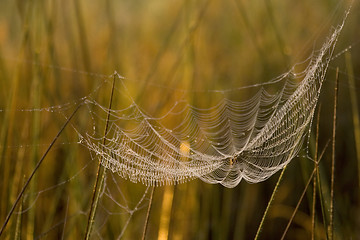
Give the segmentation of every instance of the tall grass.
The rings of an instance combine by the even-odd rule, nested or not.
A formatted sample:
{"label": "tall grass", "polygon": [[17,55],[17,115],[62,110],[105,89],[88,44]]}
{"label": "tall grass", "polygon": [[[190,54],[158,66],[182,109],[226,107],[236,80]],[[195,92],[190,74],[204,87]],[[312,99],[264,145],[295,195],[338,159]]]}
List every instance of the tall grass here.
{"label": "tall grass", "polygon": [[[106,173],[106,168],[102,166],[101,161],[101,159],[99,159],[97,172],[94,187],[91,204],[88,220],[87,226],[86,228],[85,239],[90,239],[90,236],[92,231],[92,227],[93,227],[96,210],[98,206],[101,193],[104,186],[104,181]],[[110,117],[110,113],[112,105],[114,92],[116,77],[117,79],[117,74],[115,71],[113,75],[112,85],[109,103],[108,107],[109,111],[106,118],[105,130],[104,131],[104,136],[106,136],[108,132],[109,126]],[[106,143],[106,138],[104,138],[103,143],[104,146]]]}
{"label": "tall grass", "polygon": [[352,62],[351,55],[348,51],[345,55],[347,73],[348,73],[349,88],[351,103],[352,108],[353,128],[354,133],[356,150],[356,154],[358,165],[359,187],[360,185],[360,117],[358,105],[358,100],[356,92],[355,75]]}
{"label": "tall grass", "polygon": [[[167,235],[167,239],[279,239],[282,235],[290,239],[345,239],[359,236],[357,213],[360,200],[359,114],[358,109],[359,73],[358,34],[359,4],[355,2],[338,44],[336,53],[352,45],[350,49],[331,62],[320,100],[322,107],[317,109],[318,119],[311,132],[310,141],[303,147],[309,149],[309,157],[302,157],[307,152],[302,152],[281,172],[262,183],[252,185],[242,182],[235,189],[226,189],[217,185],[208,185],[196,180],[177,186],[157,187],[154,194],[141,184],[134,184],[108,171],[105,175],[98,159],[82,146],[77,132],[103,136],[115,120],[107,115],[99,116],[96,107],[86,104],[77,109],[83,97],[91,94],[91,98],[109,108],[118,109],[129,105],[129,95],[150,114],[157,116],[165,112],[180,98],[186,98],[192,105],[216,104],[216,98],[192,90],[227,89],[266,81],[288,70],[294,63],[302,61],[323,42],[332,25],[337,25],[347,7],[345,2],[305,0],[297,3],[281,0],[260,2],[256,1],[153,1],[149,2],[129,1],[42,1],[21,3],[17,1],[6,0],[1,3],[0,12],[0,209],[1,239],[29,239],[36,238],[59,239],[97,238],[116,239],[120,236],[127,239],[154,239]],[[336,134],[336,153],[327,145],[333,137],[333,110],[332,105],[336,66],[340,66]],[[114,85],[111,75],[115,70],[127,78]],[[248,96],[233,96],[237,99],[252,97],[250,91]],[[96,117],[109,120],[104,125]],[[332,158],[337,160],[332,171]],[[178,89],[191,89],[187,93]]]}

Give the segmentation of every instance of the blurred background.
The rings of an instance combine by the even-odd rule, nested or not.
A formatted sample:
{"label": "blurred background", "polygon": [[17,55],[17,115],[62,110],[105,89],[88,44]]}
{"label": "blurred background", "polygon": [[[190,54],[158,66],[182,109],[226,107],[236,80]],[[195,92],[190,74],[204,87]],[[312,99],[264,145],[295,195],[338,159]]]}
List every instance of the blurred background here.
{"label": "blurred background", "polygon": [[[83,97],[89,96],[106,107],[110,97],[112,74],[116,71],[126,79],[116,81],[113,109],[120,109],[130,104],[132,99],[152,116],[161,115],[179,99],[184,98],[196,106],[210,106],[216,103],[213,91],[231,89],[269,81],[287,71],[295,64],[305,60],[324,43],[334,27],[341,23],[350,3],[346,1],[324,0],[311,1],[261,0],[250,1],[238,0],[216,1],[212,0],[94,1],[45,0],[33,1],[18,1],[1,0],[0,5],[0,223],[2,225],[22,186],[63,124]],[[319,138],[316,142],[316,119],[313,124],[309,143],[304,143],[304,150],[287,167],[258,239],[279,239],[284,232],[314,167],[314,162],[303,156],[307,154],[314,158],[316,143],[320,153],[324,150],[319,170],[315,210],[313,216],[313,184],[309,187],[286,235],[287,239],[326,239],[329,214],[331,171],[331,145],[333,114],[334,90],[337,67],[339,71],[339,95],[337,121],[334,190],[334,235],[336,239],[360,239],[360,128],[359,124],[360,34],[360,11],[358,2],[354,2],[331,61],[320,98]],[[82,107],[54,145],[25,192],[1,239],[80,239],[85,234],[98,161],[79,141],[78,133],[103,133],[104,125],[93,119],[97,109]],[[280,173],[259,184],[249,184],[243,181],[233,190],[195,180],[182,185],[155,187],[146,239],[250,239],[254,238]],[[143,231],[150,194],[146,186],[132,183],[108,172],[104,191],[101,197],[92,234],[92,239],[139,239]],[[252,97],[248,91],[242,98]]]}

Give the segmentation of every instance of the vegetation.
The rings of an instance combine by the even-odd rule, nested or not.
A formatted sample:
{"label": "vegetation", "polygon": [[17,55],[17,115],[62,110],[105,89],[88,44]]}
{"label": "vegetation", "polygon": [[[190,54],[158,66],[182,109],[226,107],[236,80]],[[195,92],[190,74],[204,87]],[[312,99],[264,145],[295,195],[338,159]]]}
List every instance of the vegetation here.
{"label": "vegetation", "polygon": [[[129,95],[151,114],[161,114],[167,111],[178,98],[184,97],[194,105],[201,105],[205,102],[216,103],[206,91],[201,94],[193,90],[223,90],[265,82],[289,70],[293,65],[306,59],[324,42],[332,27],[340,23],[350,3],[343,1],[320,0],[316,1],[251,1],[235,0],[167,1],[163,0],[145,1],[8,1],[1,1],[0,14],[0,227],[4,226],[0,239],[80,239],[88,235],[93,239],[140,239],[143,235],[147,239],[241,239],[317,239],[357,239],[360,234],[359,222],[360,208],[360,157],[359,86],[360,73],[359,36],[360,5],[354,2],[329,67],[308,141],[304,143],[303,151],[280,173],[261,183],[249,184],[244,181],[232,189],[195,180],[175,186],[150,187],[133,183],[99,167],[99,161],[81,142],[79,134],[105,134],[112,116],[105,124],[96,120],[97,109],[85,103],[86,99],[94,99],[103,106],[119,109],[129,105]],[[114,70],[126,79],[113,78]],[[94,220],[88,215],[96,210]],[[18,195],[27,183],[24,194]],[[14,205],[14,213],[8,215]],[[7,215],[10,220],[5,227]],[[34,176],[28,181],[35,168]]]}

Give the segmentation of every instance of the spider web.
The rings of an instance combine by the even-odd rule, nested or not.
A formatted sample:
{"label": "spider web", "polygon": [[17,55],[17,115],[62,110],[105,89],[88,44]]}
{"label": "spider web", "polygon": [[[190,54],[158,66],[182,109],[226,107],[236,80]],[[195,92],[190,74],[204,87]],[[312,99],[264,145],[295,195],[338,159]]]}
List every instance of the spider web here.
{"label": "spider web", "polygon": [[[108,226],[115,222],[113,237],[126,239],[126,233],[144,222],[139,212],[147,205],[149,191],[147,186],[154,185],[176,184],[197,178],[209,183],[219,183],[227,187],[235,187],[243,178],[250,182],[263,181],[290,162],[298,154],[311,123],[322,85],[335,44],[342,28],[343,24],[334,29],[334,33],[327,39],[322,48],[305,62],[305,71],[295,72],[301,64],[295,66],[288,72],[270,81],[234,89],[220,90],[200,90],[201,94],[208,94],[217,100],[196,105],[184,97],[176,102],[167,113],[158,117],[144,109],[138,101],[129,96],[131,104],[126,108],[111,110],[101,105],[94,95],[112,80],[112,76],[91,73],[70,68],[27,62],[23,65],[36,65],[40,69],[50,69],[60,75],[59,79],[76,82],[78,78],[102,82],[94,91],[85,97],[76,99],[70,96],[69,102],[61,100],[60,105],[50,101],[49,108],[40,103],[39,108],[17,109],[22,120],[25,115],[34,116],[38,113],[54,121],[58,118],[63,120],[84,99],[93,121],[94,132],[83,133],[85,127],[80,122],[83,115],[66,132],[80,133],[80,141],[66,138],[53,147],[67,161],[61,161],[66,167],[62,171],[50,164],[53,173],[45,166],[45,171],[56,176],[55,182],[43,182],[24,195],[24,207],[15,213],[20,216],[43,210],[41,206],[46,206],[46,212],[50,212],[43,226],[36,231],[36,237],[41,238],[59,230],[64,237],[68,232],[77,233],[76,228],[83,227],[82,220],[89,214],[86,200],[90,199],[91,189],[88,176],[96,171],[90,167],[97,164],[99,159],[106,168],[112,170],[114,174],[107,173],[105,186],[102,191],[93,234],[100,239],[105,237]],[[62,145],[73,145],[80,151],[85,150],[78,147],[78,142],[91,151],[91,159],[85,154],[85,162],[75,163],[76,154],[70,153],[65,156],[61,153]],[[22,151],[25,156],[32,154],[34,148],[44,149],[50,143],[46,140],[7,146],[5,148]],[[98,121],[105,125],[107,112],[111,113],[111,129],[105,137],[100,133],[99,137],[94,133],[97,129],[102,130],[101,126],[97,126]],[[119,180],[116,175],[135,182],[143,182],[147,187],[139,185],[133,190],[132,183]],[[62,206],[60,218],[52,220],[51,209],[55,211],[56,206]],[[51,195],[55,200],[50,210],[44,199]],[[74,196],[65,189],[80,189],[83,195]],[[66,195],[67,199],[58,201],[59,195]],[[2,114],[12,109],[0,109]],[[21,121],[19,129],[26,128]],[[72,224],[76,218],[80,224]],[[167,91],[174,90],[165,85]],[[129,94],[125,90],[124,97]]]}
{"label": "spider web", "polygon": [[[206,108],[199,108],[182,100],[176,102],[170,111],[160,117],[153,117],[145,112],[134,100],[127,108],[120,110],[113,110],[107,109],[94,101],[88,100],[87,103],[95,106],[105,112],[110,112],[113,119],[110,132],[105,136],[97,138],[87,133],[83,138],[83,144],[97,155],[104,167],[133,182],[140,182],[146,185],[160,185],[181,183],[197,178],[211,184],[218,183],[230,188],[237,186],[242,179],[252,183],[260,182],[265,180],[289,163],[298,153],[301,147],[312,120],[326,72],[337,40],[344,23],[334,29],[319,51],[315,52],[308,60],[308,64],[304,71],[296,73],[295,66],[288,72],[269,82],[252,87],[260,88],[250,99],[242,101],[235,101],[225,96],[222,100],[213,106]],[[279,82],[283,84],[279,91],[273,91],[274,85]],[[171,126],[170,122],[178,122]]]}

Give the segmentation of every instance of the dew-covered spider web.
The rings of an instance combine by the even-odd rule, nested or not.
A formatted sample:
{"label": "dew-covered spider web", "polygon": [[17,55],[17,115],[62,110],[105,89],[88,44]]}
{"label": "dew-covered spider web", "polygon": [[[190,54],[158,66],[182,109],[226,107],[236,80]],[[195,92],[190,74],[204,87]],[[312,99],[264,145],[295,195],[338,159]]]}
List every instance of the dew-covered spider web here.
{"label": "dew-covered spider web", "polygon": [[[221,3],[205,0],[193,5],[179,1],[168,16],[168,3],[158,3],[156,13],[147,13],[145,4],[108,2],[85,5],[83,10],[87,10],[86,29],[91,36],[101,33],[93,42],[71,37],[79,29],[66,17],[81,15],[72,9],[72,5],[63,8],[53,3],[39,3],[21,21],[15,18],[7,18],[10,36],[4,36],[3,20],[0,18],[0,42],[5,43],[0,54],[0,99],[1,145],[0,218],[2,224],[20,191],[33,171],[35,175],[21,197],[5,231],[5,238],[14,238],[49,239],[83,238],[86,234],[99,163],[106,168],[97,206],[91,237],[98,239],[138,239],[143,232],[147,210],[153,204],[149,225],[149,238],[160,238],[162,230],[168,231],[169,238],[196,238],[223,234],[225,227],[231,231],[248,227],[247,222],[253,225],[258,219],[249,220],[249,216],[258,216],[258,206],[265,206],[267,196],[261,185],[235,187],[243,180],[252,183],[264,181],[283,168],[304,151],[306,161],[310,160],[312,141],[310,137],[312,121],[318,104],[322,86],[327,86],[327,70],[338,66],[332,60],[345,55],[357,42],[332,54],[345,21],[338,25],[338,8],[330,18],[326,15],[323,28],[307,29],[306,34],[292,43],[290,32],[284,39],[284,48],[273,57],[277,47],[271,36],[264,33],[265,42],[259,45],[263,54],[256,53],[256,44],[246,52],[247,45],[256,38],[243,29],[242,19],[236,11],[229,17],[226,11],[242,1]],[[328,26],[336,22],[329,35],[303,62],[293,65],[292,61],[306,58],[309,53],[297,55],[305,37],[311,45],[315,39],[321,39]],[[224,23],[228,27],[214,38],[214,22]],[[198,179],[182,186],[156,188],[153,201],[153,186],[175,185]],[[44,152],[50,151],[40,168],[35,167]],[[17,5],[9,2],[5,12],[18,11]],[[242,57],[255,51],[248,65]],[[168,19],[169,26],[160,25],[157,19]],[[255,210],[242,211],[251,201]],[[44,10],[46,4],[53,5],[53,13]],[[108,13],[112,5],[117,7],[113,17]],[[228,190],[205,183],[217,184],[234,189]],[[256,66],[254,70],[241,72],[247,66]],[[109,99],[113,89],[115,94],[110,108]],[[226,41],[233,41],[228,47],[232,52],[226,52]],[[225,14],[217,12],[223,3]],[[301,22],[290,25],[300,27],[305,23]],[[254,19],[252,23],[257,30],[258,21]],[[124,31],[125,38],[115,37]],[[340,74],[351,76],[343,69]],[[55,144],[51,145],[54,138],[59,132]],[[234,233],[234,238],[246,238]],[[309,36],[314,30],[318,36]],[[281,19],[279,29],[285,25]],[[23,41],[25,48],[18,49]],[[216,225],[220,230],[209,229]],[[115,69],[120,72],[109,75]]]}
{"label": "dew-covered spider web", "polygon": [[104,112],[110,112],[112,120],[110,130],[106,136],[96,137],[90,134],[83,136],[82,142],[88,148],[101,160],[102,165],[108,169],[133,182],[140,182],[146,185],[160,185],[181,183],[197,178],[212,184],[218,183],[230,188],[237,186],[242,179],[252,183],[264,181],[289,163],[298,153],[302,146],[312,120],[321,89],[332,54],[343,24],[336,27],[320,49],[313,54],[307,61],[307,67],[302,71],[296,73],[296,65],[288,72],[269,82],[249,87],[258,89],[249,99],[240,101],[233,100],[227,96],[226,91],[222,92],[224,97],[214,105],[204,108],[200,108],[189,103],[185,100],[177,100],[168,112],[158,117],[153,117],[146,112],[133,100],[127,108],[119,110],[108,109],[89,99],[87,103]]}

